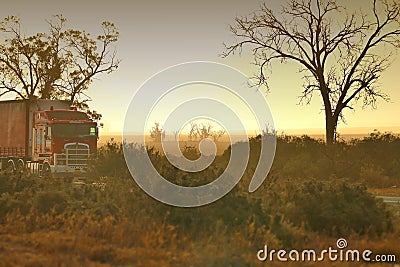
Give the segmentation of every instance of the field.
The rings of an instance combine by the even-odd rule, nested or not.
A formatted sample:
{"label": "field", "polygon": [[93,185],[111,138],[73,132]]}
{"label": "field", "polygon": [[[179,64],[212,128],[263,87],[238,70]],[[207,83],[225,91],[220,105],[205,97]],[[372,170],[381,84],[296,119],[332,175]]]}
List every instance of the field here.
{"label": "field", "polygon": [[[327,257],[322,262],[304,261],[281,262],[277,260],[261,262],[257,258],[257,252],[266,245],[270,249],[300,250],[311,249],[321,251],[330,247],[337,248],[336,243],[339,238],[347,239],[348,249],[371,250],[374,255],[395,255],[399,265],[400,253],[400,211],[397,205],[387,205],[372,194],[398,195],[400,186],[400,137],[390,134],[376,132],[367,137],[326,146],[322,141],[305,136],[299,137],[282,135],[278,136],[276,156],[268,178],[256,192],[251,194],[246,191],[258,160],[261,136],[250,138],[251,155],[243,178],[231,192],[217,202],[198,208],[176,208],[161,203],[148,196],[136,185],[127,169],[119,140],[107,140],[99,149],[97,159],[92,162],[86,185],[72,184],[68,181],[50,178],[46,180],[27,174],[0,174],[0,266],[240,266],[371,266],[365,262],[330,261]],[[229,149],[219,154],[210,167],[198,173],[188,174],[169,165],[164,155],[150,147],[146,151],[158,171],[172,182],[187,186],[204,184],[218,177],[229,159]],[[393,263],[374,263],[372,266],[394,266]],[[198,150],[189,150],[196,155]]]}

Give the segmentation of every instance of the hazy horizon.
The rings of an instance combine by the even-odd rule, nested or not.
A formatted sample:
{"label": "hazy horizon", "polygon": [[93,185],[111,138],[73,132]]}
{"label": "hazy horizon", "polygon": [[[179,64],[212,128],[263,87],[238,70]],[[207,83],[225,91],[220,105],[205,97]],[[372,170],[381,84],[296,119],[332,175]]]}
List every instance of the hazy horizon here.
{"label": "hazy horizon", "polygon": [[[376,130],[380,132],[385,132],[400,133],[400,126],[384,126],[380,127],[343,127],[339,128],[338,132],[342,134],[368,134],[373,132]],[[275,129],[279,135],[281,133],[298,135],[305,134],[310,134],[314,135],[325,134],[325,128],[299,128],[279,129]],[[122,135],[123,131],[117,132],[119,131],[104,131],[100,128],[100,135]],[[142,134],[138,132],[129,132],[128,135],[134,134],[135,135]],[[258,130],[248,130],[249,133],[255,132]]]}
{"label": "hazy horizon", "polygon": [[[396,135],[400,135],[400,127],[381,127],[377,128],[369,127],[349,127],[344,131],[339,131],[339,138],[347,141],[353,139],[361,139],[368,136],[375,131],[378,131],[382,133],[389,132]],[[325,134],[324,129],[315,129],[298,129],[276,130],[278,135],[286,134],[284,135],[298,136],[307,135],[313,138],[325,140]],[[117,142],[122,142],[123,138],[122,132],[102,132],[100,131],[98,143],[100,145],[104,144],[112,139]],[[133,143],[143,143],[138,137],[143,135],[137,133],[130,133],[125,135],[129,138],[125,140]],[[219,143],[230,143],[227,134],[226,134],[219,139]],[[189,142],[196,142],[200,140],[194,141],[189,141],[187,136],[185,135],[178,141],[182,143]],[[145,133],[146,142],[152,143],[149,133]],[[170,136],[166,141],[167,143],[173,141],[173,137]],[[258,135],[256,134],[251,134],[251,130],[247,137],[251,137]],[[241,136],[236,135],[236,139],[240,139]],[[246,137],[242,136],[244,141]]]}

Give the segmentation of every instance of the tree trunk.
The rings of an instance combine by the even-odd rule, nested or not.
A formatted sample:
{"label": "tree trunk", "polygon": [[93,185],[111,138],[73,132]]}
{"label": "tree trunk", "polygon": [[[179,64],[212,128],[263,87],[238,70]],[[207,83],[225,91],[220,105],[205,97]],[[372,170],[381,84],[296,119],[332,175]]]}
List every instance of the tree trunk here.
{"label": "tree trunk", "polygon": [[333,116],[330,114],[326,114],[326,141],[327,145],[330,145],[334,143],[335,141],[335,135],[338,119],[337,117]]}
{"label": "tree trunk", "polygon": [[69,101],[71,106],[72,104],[73,106],[75,99],[75,94],[73,93],[71,93]]}
{"label": "tree trunk", "polygon": [[50,99],[51,84],[50,84],[47,82],[45,82],[43,89],[41,92],[41,99]]}

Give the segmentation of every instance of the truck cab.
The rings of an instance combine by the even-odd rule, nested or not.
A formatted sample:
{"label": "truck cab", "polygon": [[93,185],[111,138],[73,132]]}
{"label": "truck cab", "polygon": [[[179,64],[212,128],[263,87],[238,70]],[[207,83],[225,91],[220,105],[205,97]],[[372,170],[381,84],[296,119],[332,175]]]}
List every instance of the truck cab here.
{"label": "truck cab", "polygon": [[46,173],[79,175],[85,172],[89,158],[95,153],[97,145],[98,133],[97,123],[91,120],[86,113],[79,111],[75,109],[69,110],[62,109],[58,110],[51,107],[49,110],[38,110],[33,113],[32,142],[32,162],[38,162],[42,167],[42,172]]}

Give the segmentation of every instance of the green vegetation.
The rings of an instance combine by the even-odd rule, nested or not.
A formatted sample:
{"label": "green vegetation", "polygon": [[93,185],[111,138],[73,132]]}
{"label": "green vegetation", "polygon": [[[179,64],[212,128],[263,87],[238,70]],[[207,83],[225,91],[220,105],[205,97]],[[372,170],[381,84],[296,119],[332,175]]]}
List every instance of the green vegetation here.
{"label": "green vegetation", "polygon": [[[46,180],[30,175],[18,175],[11,177],[4,173],[0,175],[0,266],[241,266],[260,266],[255,253],[266,244],[272,249],[299,249],[311,248],[319,250],[335,245],[338,238],[345,237],[353,249],[370,249],[375,253],[396,254],[400,259],[400,246],[398,242],[400,233],[398,211],[387,207],[368,192],[367,188],[400,186],[400,158],[396,155],[400,147],[400,138],[389,134],[374,133],[368,138],[326,146],[320,141],[306,137],[279,136],[276,158],[268,178],[255,193],[249,194],[247,188],[258,158],[257,152],[260,142],[260,137],[250,139],[252,152],[248,167],[242,180],[232,191],[219,201],[203,207],[186,209],[165,205],[146,195],[131,178],[123,157],[122,144],[111,141],[99,149],[97,159],[93,161],[86,185],[79,185],[53,178]],[[191,175],[170,166],[165,157],[152,148],[145,150],[141,146],[130,145],[132,153],[148,153],[159,172],[175,183],[191,186],[205,183],[217,177],[222,172],[228,158],[229,150],[217,157],[214,163],[204,171]],[[270,266],[301,266],[301,263],[283,264],[274,261]],[[335,266],[360,266],[362,265],[339,262]],[[315,266],[309,262],[302,266]]]}

